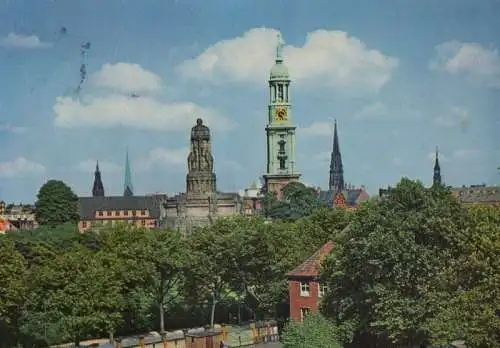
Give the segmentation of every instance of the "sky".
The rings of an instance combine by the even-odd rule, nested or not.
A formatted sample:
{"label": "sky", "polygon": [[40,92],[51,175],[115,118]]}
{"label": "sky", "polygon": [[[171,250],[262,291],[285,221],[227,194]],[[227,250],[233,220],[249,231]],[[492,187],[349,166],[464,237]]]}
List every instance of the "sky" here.
{"label": "sky", "polygon": [[[128,150],[132,167],[132,179],[136,194],[184,192],[190,130],[199,116],[211,129],[218,190],[233,192],[246,187],[264,174],[266,167],[266,128],[269,72],[273,64],[278,31],[285,41],[284,56],[292,78],[293,118],[297,127],[297,162],[304,183],[327,188],[334,118],[338,124],[345,180],[356,186],[364,185],[372,195],[380,188],[395,184],[404,176],[431,184],[435,148],[439,147],[442,175],[447,185],[500,184],[500,143],[498,139],[500,132],[500,1],[496,0],[274,0],[105,0],[0,0],[0,201],[34,203],[39,186],[51,178],[65,181],[79,195],[91,195],[94,165],[98,159],[107,195],[122,195],[125,155]],[[80,66],[85,63],[86,75],[81,85]]]}

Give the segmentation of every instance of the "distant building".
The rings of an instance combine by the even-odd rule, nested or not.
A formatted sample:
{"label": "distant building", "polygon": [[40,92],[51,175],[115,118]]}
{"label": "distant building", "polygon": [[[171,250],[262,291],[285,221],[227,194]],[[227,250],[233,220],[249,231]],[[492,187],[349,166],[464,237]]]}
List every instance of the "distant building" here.
{"label": "distant building", "polygon": [[7,204],[3,201],[0,201],[0,233],[4,233],[8,231],[13,231],[21,229],[32,229],[37,227],[38,225],[35,219],[35,208],[33,205],[25,204]]}
{"label": "distant building", "polygon": [[472,185],[468,187],[464,186],[460,187],[451,188],[452,194],[455,197],[462,203],[466,205],[475,204],[473,203],[490,205],[500,207],[500,187],[496,186],[487,186],[484,184],[480,185]]}
{"label": "distant building", "polygon": [[262,211],[261,200],[263,197],[262,189],[258,182],[254,181],[250,185],[249,187],[239,191],[239,195],[242,200],[242,211],[243,215],[249,216],[258,214]]}
{"label": "distant building", "polygon": [[[450,187],[453,196],[457,198],[462,204],[468,205],[476,203],[477,204],[485,204],[500,207],[500,187],[496,186],[488,186],[484,183],[479,185],[475,185],[458,187]],[[433,173],[433,185],[444,185],[444,181],[442,179],[441,170],[439,160],[439,155],[438,148],[436,148],[436,152]],[[390,187],[379,189],[379,197],[383,197],[389,194],[392,188]]]}
{"label": "distant building", "polygon": [[104,185],[102,181],[102,175],[97,162],[94,174],[94,180],[91,197],[78,197],[78,211],[80,218],[78,225],[80,232],[84,232],[91,228],[99,228],[105,226],[110,226],[120,223],[124,223],[131,224],[138,227],[151,228],[161,227],[165,214],[163,204],[166,200],[166,195],[158,195],[136,196],[133,193],[132,178],[129,158],[127,150],[125,166],[124,196],[105,196]]}
{"label": "distant building", "polygon": [[363,186],[357,188],[351,185],[345,185],[344,175],[341,152],[340,151],[339,139],[337,127],[337,122],[335,121],[334,126],[333,143],[333,147],[331,155],[329,178],[329,187],[327,191],[319,190],[319,196],[320,200],[326,203],[330,207],[344,207],[348,209],[354,209],[361,203],[369,199],[369,195]]}
{"label": "distant building", "polygon": [[319,282],[319,265],[327,254],[330,253],[334,246],[332,241],[330,241],[317,251],[308,259],[286,275],[289,285],[290,312],[290,316],[294,321],[303,322],[304,316],[312,312],[317,312],[320,304],[321,298],[327,291],[327,287]]}

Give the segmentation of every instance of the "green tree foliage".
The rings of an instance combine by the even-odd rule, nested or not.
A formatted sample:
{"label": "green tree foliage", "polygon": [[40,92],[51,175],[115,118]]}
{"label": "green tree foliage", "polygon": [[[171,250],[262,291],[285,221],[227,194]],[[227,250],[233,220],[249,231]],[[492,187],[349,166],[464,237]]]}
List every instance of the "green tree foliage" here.
{"label": "green tree foliage", "polygon": [[265,216],[274,219],[278,219],[292,221],[311,215],[315,210],[327,206],[322,202],[321,202],[317,193],[313,188],[307,187],[303,184],[299,182],[292,182],[283,187],[283,200],[278,200],[274,194],[270,193],[266,194],[262,201],[262,204]]}
{"label": "green tree foliage", "polygon": [[0,341],[0,347],[9,346],[9,343],[14,343],[11,341],[15,336],[22,307],[26,293],[26,282],[25,261],[22,255],[14,249],[14,245],[6,236],[0,236],[0,337],[3,337]]}
{"label": "green tree foliage", "polygon": [[419,183],[404,179],[389,194],[386,199],[371,202],[361,207],[354,217],[346,235],[340,237],[332,254],[324,266],[323,276],[330,289],[323,307],[323,311],[344,325],[344,334],[350,335],[356,344],[366,345],[368,341],[383,343],[389,341],[407,345],[420,344],[430,339],[429,320],[434,317],[445,303],[437,294],[442,292],[446,285],[436,279],[464,251],[460,244],[464,237],[464,227],[467,221],[466,212],[452,196],[449,191],[441,187],[426,189]]}
{"label": "green tree foliage", "polygon": [[500,308],[500,211],[497,207],[475,205],[468,210],[469,220],[465,237],[461,242],[463,251],[449,267],[443,271],[440,278],[445,280],[446,292],[440,296],[450,299],[447,304],[430,323],[429,330],[437,342],[448,342],[458,337],[465,339],[468,345],[472,347],[496,347],[500,341],[500,318],[497,313]]}
{"label": "green tree foliage", "polygon": [[333,322],[329,320],[320,314],[312,313],[305,318],[303,322],[300,323],[292,321],[288,323],[283,330],[282,339],[285,348],[341,348],[342,346],[338,337],[338,329]]}
{"label": "green tree foliage", "polygon": [[49,180],[40,188],[35,205],[35,216],[38,223],[42,226],[47,226],[54,227],[68,222],[71,223],[77,223],[79,219],[77,207],[78,198],[71,188],[62,181],[56,180]]}
{"label": "green tree foliage", "polygon": [[102,252],[96,253],[81,247],[77,247],[72,251],[59,255],[48,264],[37,267],[30,275],[30,291],[26,307],[26,315],[24,316],[23,331],[37,340],[51,344],[67,341],[77,344],[83,339],[91,337],[97,333],[104,334],[115,331],[122,319],[123,298],[120,292],[121,288],[121,280],[115,268],[117,261],[113,256]]}

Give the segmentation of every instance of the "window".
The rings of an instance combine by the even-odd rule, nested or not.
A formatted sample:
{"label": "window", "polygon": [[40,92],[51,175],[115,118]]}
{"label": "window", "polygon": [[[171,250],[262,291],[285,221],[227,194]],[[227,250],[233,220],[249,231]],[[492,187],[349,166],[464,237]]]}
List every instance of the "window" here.
{"label": "window", "polygon": [[111,211],[107,211],[107,214],[105,215],[110,216],[112,215],[112,212]]}
{"label": "window", "polygon": [[136,212],[134,209],[132,212],[132,216],[136,217],[134,216],[136,216]]}
{"label": "window", "polygon": [[142,216],[145,216],[146,214],[146,210],[142,210],[141,213]]}
{"label": "window", "polygon": [[98,216],[103,216],[103,211],[99,211],[98,214]]}
{"label": "window", "polygon": [[129,211],[125,210],[124,212],[124,216],[128,216],[129,215]]}
{"label": "window", "polygon": [[318,284],[318,297],[321,297],[325,295],[328,289],[327,285]]}
{"label": "window", "polygon": [[146,221],[145,220],[141,220],[141,225],[144,226],[146,225]]}
{"label": "window", "polygon": [[301,308],[300,310],[301,318],[301,322],[303,321],[306,316],[310,313],[310,308]]}
{"label": "window", "polygon": [[310,284],[307,282],[301,282],[300,285],[300,296],[306,297],[310,296]]}
{"label": "window", "polygon": [[88,222],[84,221],[82,223],[82,228],[86,228],[87,227],[87,223]]}
{"label": "window", "polygon": [[119,216],[120,214],[120,212],[119,211],[115,211],[115,216]]}

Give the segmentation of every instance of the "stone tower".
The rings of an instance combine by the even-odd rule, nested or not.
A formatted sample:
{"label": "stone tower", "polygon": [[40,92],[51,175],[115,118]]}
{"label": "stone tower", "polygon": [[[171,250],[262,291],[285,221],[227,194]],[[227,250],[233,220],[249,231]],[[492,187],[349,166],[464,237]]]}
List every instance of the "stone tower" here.
{"label": "stone tower", "polygon": [[433,185],[441,185],[442,181],[440,168],[439,159],[439,152],[437,147],[436,146],[435,159],[434,169],[433,180]]}
{"label": "stone tower", "polygon": [[293,123],[291,101],[291,81],[287,66],[283,63],[283,50],[284,42],[278,33],[278,42],[276,53],[275,63],[270,72],[269,87],[268,122],[266,127],[267,143],[267,171],[264,177],[265,183],[265,187],[268,192],[274,192],[280,197],[282,188],[291,181],[297,181],[301,178],[296,164],[295,141],[295,133],[296,127]]}
{"label": "stone tower", "polygon": [[337,123],[335,119],[334,128],[333,145],[333,149],[331,155],[330,171],[329,184],[329,190],[336,193],[341,192],[345,189],[344,178],[343,167],[341,154],[339,144],[339,140],[337,128]]}
{"label": "stone tower", "polygon": [[101,177],[101,174],[98,163],[97,161],[94,176],[94,181],[93,185],[92,192],[93,197],[102,197],[105,195],[104,192],[104,188]]}
{"label": "stone tower", "polygon": [[124,196],[133,196],[133,189],[131,171],[129,157],[128,151],[127,150],[126,155],[124,179]]}
{"label": "stone tower", "polygon": [[188,157],[188,173],[186,179],[186,193],[189,195],[208,195],[216,192],[216,176],[214,172],[214,162],[212,154],[210,130],[207,126],[203,125],[202,119],[197,119],[196,124],[191,130],[190,147],[190,151]]}

